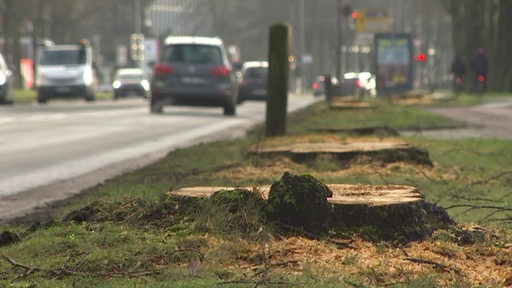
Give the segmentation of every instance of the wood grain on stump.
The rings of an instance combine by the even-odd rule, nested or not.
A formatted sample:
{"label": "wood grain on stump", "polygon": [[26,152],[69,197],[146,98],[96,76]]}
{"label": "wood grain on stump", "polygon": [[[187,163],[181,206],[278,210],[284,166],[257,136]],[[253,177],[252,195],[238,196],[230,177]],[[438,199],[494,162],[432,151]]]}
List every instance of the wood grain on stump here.
{"label": "wood grain on stump", "polygon": [[[374,206],[398,204],[418,201],[422,201],[424,197],[416,187],[401,185],[365,185],[357,184],[353,185],[349,184],[326,184],[329,189],[333,192],[333,197],[328,199],[329,203],[341,205],[357,205]],[[202,186],[194,187],[188,187],[168,192],[172,195],[191,197],[210,197],[214,192],[222,190],[245,189],[259,193],[263,199],[267,199],[270,189],[270,185],[261,185],[263,186],[243,187]]]}

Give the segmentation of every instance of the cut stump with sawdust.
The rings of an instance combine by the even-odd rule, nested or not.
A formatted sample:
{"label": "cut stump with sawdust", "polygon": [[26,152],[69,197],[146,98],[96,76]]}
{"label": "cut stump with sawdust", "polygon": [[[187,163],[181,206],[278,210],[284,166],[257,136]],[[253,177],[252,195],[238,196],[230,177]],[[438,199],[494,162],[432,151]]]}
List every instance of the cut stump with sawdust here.
{"label": "cut stump with sawdust", "polygon": [[[431,235],[434,230],[447,228],[455,224],[444,209],[424,200],[422,193],[415,187],[403,185],[374,185],[326,184],[327,188],[332,192],[332,196],[326,199],[332,209],[328,212],[332,214],[327,231],[340,231],[344,233],[362,233],[370,239],[375,241],[386,240],[407,242],[421,240]],[[260,196],[263,200],[268,201],[272,185],[249,187],[211,187],[203,186],[182,188],[168,193],[171,195],[181,197],[199,197],[208,198],[218,191],[239,190],[248,190]],[[291,185],[291,190],[296,189]]]}
{"label": "cut stump with sawdust", "polygon": [[[351,184],[325,184],[333,193],[332,197],[328,198],[328,202],[338,205],[361,205],[370,207],[375,206],[409,203],[412,202],[423,201],[424,197],[416,187],[404,185],[373,185]],[[230,186],[201,186],[180,188],[169,192],[170,195],[189,197],[202,197],[207,198],[217,191],[226,190],[243,189],[252,191],[260,195],[263,199],[267,199],[270,191],[271,185],[261,185],[259,186],[229,187]]]}
{"label": "cut stump with sawdust", "polygon": [[400,133],[390,127],[386,126],[369,126],[371,127],[348,128],[321,128],[315,129],[315,131],[331,133],[341,133],[352,136],[364,136],[373,135],[381,137],[398,136]]}
{"label": "cut stump with sawdust", "polygon": [[385,142],[364,142],[342,143],[329,142],[317,143],[299,143],[270,147],[258,147],[248,152],[251,155],[257,155],[267,157],[287,157],[295,162],[300,163],[314,160],[325,155],[333,156],[337,160],[343,162],[349,162],[355,159],[366,157],[370,161],[378,161],[385,163],[403,162],[422,165],[433,166],[432,162],[427,151],[405,143]]}
{"label": "cut stump with sawdust", "polygon": [[344,96],[346,97],[333,97],[329,102],[329,108],[334,109],[361,109],[376,108],[376,106],[370,103],[365,101],[360,101],[362,100],[357,97],[348,97]]}

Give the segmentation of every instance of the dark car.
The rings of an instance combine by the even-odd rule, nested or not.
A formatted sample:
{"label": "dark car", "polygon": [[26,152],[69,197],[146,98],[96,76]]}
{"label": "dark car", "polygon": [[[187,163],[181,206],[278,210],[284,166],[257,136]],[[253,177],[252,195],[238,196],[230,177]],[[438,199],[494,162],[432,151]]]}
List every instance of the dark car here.
{"label": "dark car", "polygon": [[269,62],[263,61],[249,61],[243,63],[241,70],[241,82],[239,85],[238,95],[239,97],[239,102],[247,100],[266,100],[267,94],[268,63]]}
{"label": "dark car", "polygon": [[143,69],[137,68],[124,68],[116,71],[112,85],[113,89],[113,93],[114,99],[118,99],[122,97],[137,96],[148,98],[150,91],[150,84],[147,78]]}
{"label": "dark car", "polygon": [[353,96],[361,98],[361,97],[370,95],[375,97],[376,93],[375,82],[375,77],[369,72],[346,72],[341,83],[341,96]]}
{"label": "dark car", "polygon": [[315,82],[313,82],[312,87],[314,96],[319,96],[326,95],[326,82],[329,78],[332,86],[335,91],[332,93],[337,94],[336,89],[339,89],[339,84],[340,86],[339,80],[334,76],[325,76],[321,75],[316,77]]}
{"label": "dark car", "polygon": [[14,100],[13,90],[14,82],[14,77],[12,71],[8,67],[2,55],[0,53],[0,104],[4,105],[8,105],[13,104]]}
{"label": "dark car", "polygon": [[151,113],[163,113],[164,105],[212,106],[217,107],[222,107],[224,115],[235,115],[238,98],[238,79],[231,66],[222,40],[220,38],[172,36],[165,40],[160,62],[154,66],[153,77],[151,83],[151,90],[150,109]]}

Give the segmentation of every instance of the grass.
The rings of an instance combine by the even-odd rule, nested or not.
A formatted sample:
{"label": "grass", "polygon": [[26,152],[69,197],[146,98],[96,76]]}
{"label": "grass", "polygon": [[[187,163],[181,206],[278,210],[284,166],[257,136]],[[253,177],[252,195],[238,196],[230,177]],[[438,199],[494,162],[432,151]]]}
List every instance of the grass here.
{"label": "grass", "polygon": [[[206,143],[173,151],[165,158],[147,167],[105,182],[57,206],[54,210],[54,220],[39,227],[22,224],[1,225],[0,229],[22,235],[22,241],[2,247],[0,263],[0,286],[11,287],[323,287],[476,287],[500,287],[507,277],[512,277],[511,260],[512,222],[508,208],[512,202],[512,170],[507,170],[512,154],[511,141],[494,139],[437,140],[421,137],[398,137],[405,141],[428,151],[435,167],[427,167],[403,163],[386,164],[369,162],[355,163],[349,167],[341,166],[335,159],[323,158],[311,163],[297,163],[282,159],[261,159],[248,156],[249,149],[264,142],[261,126],[255,128],[246,138]],[[347,241],[348,246],[341,248],[329,241],[305,239],[301,237],[277,237],[273,232],[273,227],[252,217],[250,207],[234,218],[224,210],[193,201],[184,206],[165,195],[167,191],[187,186],[216,185],[260,185],[272,183],[280,178],[284,171],[309,174],[326,183],[405,184],[419,187],[427,200],[445,208],[460,225],[480,227],[455,231],[439,231],[429,240],[397,247],[394,243],[370,242],[353,235],[335,241]],[[461,124],[427,113],[423,105],[410,106],[394,105],[376,101],[377,109],[329,109],[323,102],[289,116],[288,135],[316,134],[320,128],[345,129],[373,126],[386,126],[396,129],[421,129],[454,126]],[[68,221],[65,216],[78,209],[97,212],[87,221]],[[471,103],[473,95],[461,95],[456,103],[442,103],[448,105]],[[249,230],[229,231],[234,224],[250,223]],[[469,235],[475,243],[461,246],[460,239]],[[483,267],[490,267],[483,273],[486,278],[478,280]],[[344,137],[356,137],[338,132]]]}
{"label": "grass", "polygon": [[[36,90],[26,89],[16,89],[14,92],[14,103],[17,104],[26,104],[33,103],[36,101],[37,97],[37,92]],[[111,93],[108,93],[100,92],[96,94],[96,99],[99,100],[108,100],[112,99],[112,97]]]}

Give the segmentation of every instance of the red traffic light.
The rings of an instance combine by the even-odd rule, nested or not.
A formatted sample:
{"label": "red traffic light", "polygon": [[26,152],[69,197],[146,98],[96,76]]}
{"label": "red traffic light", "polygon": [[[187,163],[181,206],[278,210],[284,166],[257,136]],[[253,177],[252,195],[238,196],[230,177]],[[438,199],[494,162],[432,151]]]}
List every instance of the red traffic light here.
{"label": "red traffic light", "polygon": [[422,53],[416,56],[416,60],[419,62],[424,62],[426,59],[426,55]]}
{"label": "red traffic light", "polygon": [[353,19],[357,19],[359,16],[359,15],[358,11],[353,11],[351,15]]}

